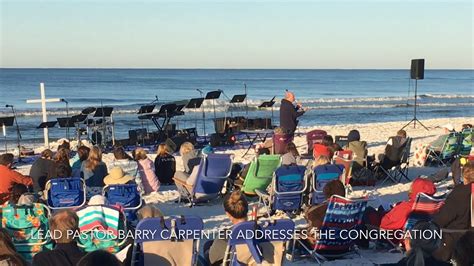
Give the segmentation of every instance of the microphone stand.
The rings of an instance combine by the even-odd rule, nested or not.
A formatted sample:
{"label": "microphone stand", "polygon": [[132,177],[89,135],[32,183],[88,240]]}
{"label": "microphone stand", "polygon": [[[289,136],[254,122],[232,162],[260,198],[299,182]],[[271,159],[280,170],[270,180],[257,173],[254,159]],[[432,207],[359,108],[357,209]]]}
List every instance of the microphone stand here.
{"label": "microphone stand", "polygon": [[22,138],[19,126],[17,120],[17,118],[15,110],[13,105],[8,106],[12,109],[12,112],[14,116],[15,123],[17,134],[17,139],[18,155],[18,162],[22,162],[21,151],[21,146],[20,141]]}

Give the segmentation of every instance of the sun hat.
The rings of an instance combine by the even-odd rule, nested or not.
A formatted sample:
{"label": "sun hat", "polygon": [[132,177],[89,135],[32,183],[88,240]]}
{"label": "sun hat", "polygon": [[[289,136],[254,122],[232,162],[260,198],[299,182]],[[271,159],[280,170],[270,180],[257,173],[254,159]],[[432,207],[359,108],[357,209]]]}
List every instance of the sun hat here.
{"label": "sun hat", "polygon": [[450,131],[454,131],[454,126],[452,124],[448,123],[449,124],[445,124],[445,125],[441,127],[447,129]]}
{"label": "sun hat", "polygon": [[130,181],[134,179],[134,177],[126,175],[125,174],[122,169],[121,167],[115,167],[110,170],[108,175],[103,180],[106,185],[115,184],[125,184]]}

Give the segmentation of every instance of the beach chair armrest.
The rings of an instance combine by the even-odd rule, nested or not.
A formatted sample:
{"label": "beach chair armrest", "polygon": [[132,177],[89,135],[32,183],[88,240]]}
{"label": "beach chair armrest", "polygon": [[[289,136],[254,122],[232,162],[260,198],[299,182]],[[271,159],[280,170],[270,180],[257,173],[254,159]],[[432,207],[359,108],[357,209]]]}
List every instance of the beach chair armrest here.
{"label": "beach chair armrest", "polygon": [[271,196],[268,193],[268,192],[257,189],[255,189],[255,193],[260,197],[263,198],[267,198]]}
{"label": "beach chair armrest", "polygon": [[188,191],[191,191],[193,187],[193,186],[186,183],[187,182],[177,178],[173,178],[173,179],[176,185],[177,184],[178,184],[187,188],[191,190]]}

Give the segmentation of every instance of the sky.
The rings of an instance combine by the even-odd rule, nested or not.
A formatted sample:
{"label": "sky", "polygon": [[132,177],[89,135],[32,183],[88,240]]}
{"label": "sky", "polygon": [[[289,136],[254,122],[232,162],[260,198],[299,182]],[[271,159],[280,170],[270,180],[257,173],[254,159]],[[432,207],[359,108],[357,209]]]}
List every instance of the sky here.
{"label": "sky", "polygon": [[426,69],[473,69],[473,0],[462,0],[430,1],[426,0],[316,1],[176,1],[91,1],[87,0],[51,1],[0,0],[0,67],[83,68],[275,68],[293,69],[408,69],[412,58],[426,58]]}

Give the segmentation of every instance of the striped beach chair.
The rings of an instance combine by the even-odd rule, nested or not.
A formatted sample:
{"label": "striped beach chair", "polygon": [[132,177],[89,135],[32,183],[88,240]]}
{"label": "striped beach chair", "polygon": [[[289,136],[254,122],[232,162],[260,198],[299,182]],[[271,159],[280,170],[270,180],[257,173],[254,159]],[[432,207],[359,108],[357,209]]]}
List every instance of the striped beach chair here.
{"label": "striped beach chair", "polygon": [[457,154],[459,150],[460,145],[459,141],[460,135],[459,133],[451,133],[446,139],[441,149],[441,151],[437,151],[430,147],[427,148],[427,161],[435,163],[439,165],[446,166],[454,159]]}
{"label": "striped beach chair", "polygon": [[420,221],[430,221],[433,215],[436,214],[443,205],[446,197],[446,195],[436,196],[430,196],[424,193],[418,193],[412,208],[412,210],[408,217],[407,221],[404,227],[405,231],[412,229],[415,224]]}
{"label": "striped beach chair", "polygon": [[297,243],[314,259],[320,264],[331,259],[341,258],[356,252],[355,242],[354,238],[348,237],[347,233],[353,230],[361,230],[364,212],[368,202],[367,198],[354,199],[350,199],[335,195],[329,199],[327,210],[322,225],[317,234],[316,243],[313,247],[309,246],[307,242],[300,239],[294,238],[293,247],[291,253],[291,258],[294,259],[294,251]]}

